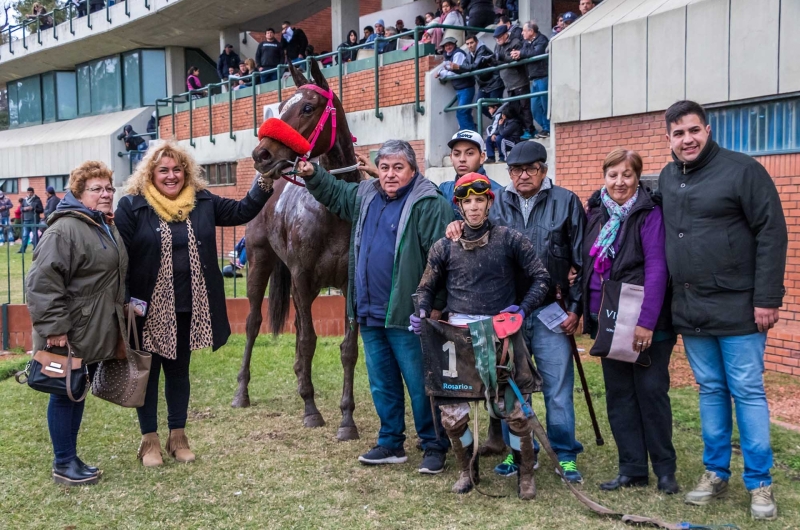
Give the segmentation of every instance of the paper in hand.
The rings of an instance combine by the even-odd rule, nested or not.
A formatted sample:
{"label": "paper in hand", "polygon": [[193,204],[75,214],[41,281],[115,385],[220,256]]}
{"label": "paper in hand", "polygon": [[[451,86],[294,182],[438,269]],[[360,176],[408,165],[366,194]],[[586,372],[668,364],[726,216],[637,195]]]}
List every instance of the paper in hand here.
{"label": "paper in hand", "polygon": [[541,310],[537,316],[551,331],[558,333],[564,333],[560,326],[568,317],[566,313],[556,301]]}

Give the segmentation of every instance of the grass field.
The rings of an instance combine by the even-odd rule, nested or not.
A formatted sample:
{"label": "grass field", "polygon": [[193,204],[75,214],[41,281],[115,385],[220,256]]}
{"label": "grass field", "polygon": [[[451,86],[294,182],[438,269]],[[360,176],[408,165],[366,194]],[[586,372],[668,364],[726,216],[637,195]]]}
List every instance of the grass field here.
{"label": "grass field", "polygon": [[[377,528],[459,528],[604,529],[629,528],[620,522],[595,516],[572,498],[545,461],[536,474],[539,493],[535,501],[523,502],[514,497],[515,480],[496,477],[490,471],[500,457],[482,460],[483,489],[513,496],[494,500],[474,492],[461,497],[448,492],[456,474],[450,455],[446,472],[433,478],[416,473],[422,455],[413,448],[413,423],[409,414],[408,464],[371,469],[357,463],[356,456],[373,445],[379,424],[369,394],[363,358],[359,360],[356,375],[356,420],[363,439],[342,444],[334,439],[340,415],[341,370],[337,338],[320,338],[314,365],[317,404],[329,424],[314,431],[301,427],[302,402],[295,392],[293,364],[294,336],[262,337],[257,341],[251,388],[252,408],[231,409],[244,338],[235,335],[221,351],[196,353],[192,366],[192,398],[187,431],[198,458],[194,464],[182,465],[169,461],[160,469],[142,469],[135,456],[139,441],[136,413],[89,397],[79,443],[80,456],[105,470],[98,486],[66,489],[53,485],[49,474],[52,456],[45,416],[47,397],[6,379],[0,383],[0,529],[102,529]],[[773,427],[776,491],[781,514],[777,522],[756,524],[748,518],[748,496],[741,482],[742,459],[736,451],[729,497],[705,508],[687,507],[680,496],[660,496],[655,487],[602,494],[595,485],[615,475],[617,453],[607,424],[600,366],[591,362],[584,364],[607,445],[596,447],[582,394],[575,394],[579,438],[586,447],[578,461],[586,479],[583,490],[612,509],[697,524],[734,523],[741,528],[794,529],[800,527],[800,433]],[[693,484],[702,471],[697,392],[691,387],[672,390],[680,485],[684,491]],[[165,405],[161,403],[162,440],[166,432]],[[541,398],[537,396],[533,405],[542,414]],[[481,415],[482,432],[487,420]]]}

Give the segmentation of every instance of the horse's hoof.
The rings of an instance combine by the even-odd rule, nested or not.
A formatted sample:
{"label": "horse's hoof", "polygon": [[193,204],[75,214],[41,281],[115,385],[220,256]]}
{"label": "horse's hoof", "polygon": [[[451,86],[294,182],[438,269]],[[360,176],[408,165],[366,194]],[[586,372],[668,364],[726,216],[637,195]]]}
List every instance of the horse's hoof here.
{"label": "horse's hoof", "polygon": [[234,398],[231,405],[234,408],[247,408],[251,406],[250,400],[248,395],[239,395],[237,394]]}
{"label": "horse's hoof", "polygon": [[322,427],[325,425],[325,421],[320,413],[316,413],[314,414],[310,414],[305,416],[303,421],[304,427],[309,428],[313,428]]}
{"label": "horse's hoof", "polygon": [[360,437],[356,426],[345,426],[338,429],[336,437],[338,441],[345,441],[358,440]]}

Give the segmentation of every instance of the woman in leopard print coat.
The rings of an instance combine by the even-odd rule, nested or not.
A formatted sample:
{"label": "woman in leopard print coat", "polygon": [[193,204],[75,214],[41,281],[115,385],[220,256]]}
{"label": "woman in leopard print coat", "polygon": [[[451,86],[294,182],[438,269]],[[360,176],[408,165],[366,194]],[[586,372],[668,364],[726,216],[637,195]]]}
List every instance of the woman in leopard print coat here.
{"label": "woman in leopard print coat", "polygon": [[233,226],[245,224],[257,215],[272,194],[271,181],[257,176],[248,194],[240,201],[220,197],[209,192],[198,165],[184,148],[172,142],[166,142],[148,152],[127,183],[126,196],[121,199],[115,214],[115,221],[131,257],[126,287],[130,297],[146,302],[146,312],[137,317],[137,328],[144,349],[154,354],[144,405],[137,410],[142,436],[138,455],[144,466],[153,467],[163,464],[157,431],[158,380],[163,367],[170,434],[166,446],[166,452],[180,462],[192,462],[194,458],[184,431],[190,394],[189,366],[192,351],[209,347],[215,350],[225,344],[230,334],[226,310],[223,279],[217,262],[216,226]]}

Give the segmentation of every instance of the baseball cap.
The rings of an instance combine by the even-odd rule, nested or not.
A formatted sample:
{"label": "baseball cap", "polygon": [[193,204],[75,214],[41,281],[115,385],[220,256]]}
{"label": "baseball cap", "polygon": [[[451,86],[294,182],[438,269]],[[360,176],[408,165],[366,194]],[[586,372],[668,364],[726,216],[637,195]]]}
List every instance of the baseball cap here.
{"label": "baseball cap", "polygon": [[506,161],[509,166],[516,165],[522,165],[531,164],[537,162],[546,162],[547,158],[547,153],[543,145],[537,142],[531,141],[524,141],[515,145],[507,156]]}
{"label": "baseball cap", "polygon": [[472,130],[464,129],[456,132],[448,143],[448,147],[452,149],[457,142],[466,141],[478,146],[482,154],[486,150],[484,141],[480,134]]}
{"label": "baseball cap", "polygon": [[443,47],[445,44],[450,43],[455,44],[457,47],[457,39],[454,37],[450,36],[443,39],[439,45]]}
{"label": "baseball cap", "polygon": [[503,35],[509,31],[508,27],[503,24],[499,24],[494,30],[493,37],[497,38]]}
{"label": "baseball cap", "polygon": [[573,12],[570,11],[565,13],[562,17],[563,22],[567,23],[571,23],[577,20],[578,16]]}

